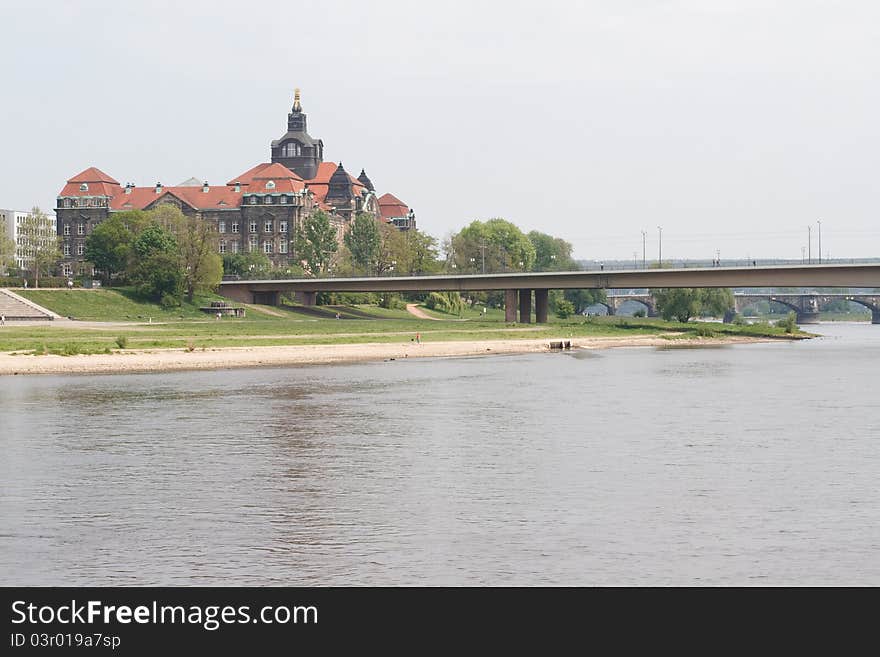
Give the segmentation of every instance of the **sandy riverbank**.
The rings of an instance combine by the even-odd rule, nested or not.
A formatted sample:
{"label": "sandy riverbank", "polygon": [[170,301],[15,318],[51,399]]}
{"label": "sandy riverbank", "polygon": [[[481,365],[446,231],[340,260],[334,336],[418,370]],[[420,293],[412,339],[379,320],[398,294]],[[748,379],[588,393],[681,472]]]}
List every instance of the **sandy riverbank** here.
{"label": "sandy riverbank", "polygon": [[[109,354],[63,356],[49,355],[38,356],[0,353],[0,375],[121,373],[295,365],[380,361],[422,357],[451,357],[539,352],[549,352],[549,341],[545,339],[523,339],[516,340],[456,341],[416,344],[411,342],[399,343],[277,346],[200,349],[190,352],[180,349],[135,350],[119,351]],[[772,340],[735,336],[720,339],[712,338],[671,341],[658,336],[577,338],[572,342],[575,349],[598,349],[618,347],[634,347],[712,345],[751,343]]]}

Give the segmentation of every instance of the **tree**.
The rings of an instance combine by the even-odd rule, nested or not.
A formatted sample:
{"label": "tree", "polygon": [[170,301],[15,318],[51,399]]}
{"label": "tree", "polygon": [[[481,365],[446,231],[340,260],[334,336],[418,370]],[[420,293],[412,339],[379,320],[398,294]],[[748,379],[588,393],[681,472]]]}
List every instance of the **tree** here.
{"label": "tree", "polygon": [[8,267],[15,262],[15,244],[11,237],[9,237],[8,228],[5,217],[0,217],[0,273],[6,273]]}
{"label": "tree", "polygon": [[40,274],[49,272],[62,257],[58,236],[49,218],[39,207],[35,206],[19,226],[19,251],[22,255],[25,269],[29,270],[34,276],[34,286],[38,288]]}
{"label": "tree", "polygon": [[183,290],[183,276],[180,264],[180,257],[177,240],[173,233],[157,223],[153,223],[146,227],[134,241],[132,245],[133,256],[129,274],[141,294],[155,300],[160,301],[165,305],[179,305]]}
{"label": "tree", "polygon": [[440,272],[441,264],[438,259],[437,239],[416,229],[411,229],[405,232],[405,239],[409,255],[408,266],[404,271],[410,275],[420,275]]}
{"label": "tree", "polygon": [[482,272],[491,273],[510,271],[530,271],[535,263],[535,247],[517,226],[501,218],[494,218],[484,222],[474,221],[450,238],[446,249],[451,268],[461,273],[469,272],[474,273]]}
{"label": "tree", "polygon": [[222,261],[223,273],[227,275],[235,275],[245,278],[259,278],[269,274],[272,269],[272,264],[269,258],[263,253],[256,251],[252,252],[229,254],[224,255]]}
{"label": "tree", "polygon": [[379,226],[380,239],[378,251],[374,265],[375,275],[380,276],[387,272],[398,271],[402,269],[406,271],[409,257],[407,250],[406,239],[402,231],[392,224],[384,223]]}
{"label": "tree", "polygon": [[95,268],[104,273],[106,282],[109,283],[116,276],[125,272],[129,267],[132,254],[132,246],[135,238],[149,222],[149,214],[140,210],[134,210],[114,214],[97,225],[85,241],[85,258],[94,264]]}
{"label": "tree", "polygon": [[381,238],[377,221],[370,215],[359,211],[354,217],[349,228],[344,237],[344,243],[351,255],[351,260],[355,267],[362,269],[362,273],[369,274],[379,254]]}
{"label": "tree", "polygon": [[218,253],[217,237],[213,223],[204,220],[199,214],[184,215],[178,207],[170,204],[162,204],[150,211],[151,219],[175,235],[178,245],[178,253],[187,301],[192,302],[195,292],[211,290],[217,287],[222,279],[222,260]]}
{"label": "tree", "polygon": [[296,231],[294,242],[297,255],[305,264],[309,274],[313,276],[319,276],[327,272],[333,256],[338,251],[337,232],[335,227],[330,224],[329,217],[325,212],[318,210],[302,221]]}
{"label": "tree", "polygon": [[532,271],[540,272],[545,271],[572,271],[581,269],[572,258],[572,245],[566,241],[538,231],[530,231],[527,236],[535,249],[535,259]]}
{"label": "tree", "polygon": [[655,299],[660,316],[667,320],[674,318],[683,323],[705,311],[716,315],[723,315],[726,310],[734,307],[734,301],[732,291],[728,289],[718,288],[667,288],[650,290]]}

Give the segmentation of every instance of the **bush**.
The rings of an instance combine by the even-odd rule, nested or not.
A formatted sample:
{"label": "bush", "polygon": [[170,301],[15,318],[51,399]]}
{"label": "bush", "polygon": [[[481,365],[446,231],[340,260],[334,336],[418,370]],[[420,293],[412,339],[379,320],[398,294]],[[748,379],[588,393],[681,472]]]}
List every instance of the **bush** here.
{"label": "bush", "polygon": [[646,310],[642,309],[638,309],[633,313],[633,317],[638,318],[643,318],[647,316]]}
{"label": "bush", "polygon": [[116,337],[115,341],[119,349],[126,349],[128,342],[128,337],[123,335]]}
{"label": "bush", "polygon": [[695,330],[695,334],[700,337],[715,337],[716,333],[712,327],[704,325],[698,325]]}
{"label": "bush", "polygon": [[557,301],[555,315],[561,319],[566,319],[573,315],[575,310],[574,305],[572,302],[562,299],[564,300]]}
{"label": "bush", "polygon": [[794,332],[797,328],[797,320],[796,313],[793,311],[789,312],[786,318],[781,320],[778,320],[775,325],[780,328],[784,328],[785,332],[789,334]]}
{"label": "bush", "polygon": [[736,314],[731,321],[732,324],[738,326],[743,326],[748,325],[748,321],[740,314]]}

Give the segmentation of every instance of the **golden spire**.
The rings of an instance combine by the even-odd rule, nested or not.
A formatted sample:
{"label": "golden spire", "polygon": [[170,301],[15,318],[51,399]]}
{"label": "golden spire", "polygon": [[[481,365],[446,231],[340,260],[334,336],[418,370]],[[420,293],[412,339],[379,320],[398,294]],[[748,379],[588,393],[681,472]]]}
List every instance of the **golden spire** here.
{"label": "golden spire", "polygon": [[295,88],[294,92],[294,96],[293,111],[303,111],[300,103],[300,88]]}

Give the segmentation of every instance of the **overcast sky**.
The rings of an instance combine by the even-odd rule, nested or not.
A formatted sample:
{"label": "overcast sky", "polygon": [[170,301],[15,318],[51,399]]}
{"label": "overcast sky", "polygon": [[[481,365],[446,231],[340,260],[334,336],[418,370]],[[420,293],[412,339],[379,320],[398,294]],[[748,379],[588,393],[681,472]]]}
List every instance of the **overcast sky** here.
{"label": "overcast sky", "polygon": [[822,222],[822,254],[845,257],[880,257],[880,87],[880,2],[845,0],[623,0],[555,2],[274,1],[224,2],[0,0],[5,27],[0,47],[4,67],[0,122],[0,208],[51,207],[66,179],[93,165],[124,183],[174,185],[192,176],[220,185],[269,157],[269,142],[284,134],[294,86],[300,87],[311,134],[324,140],[326,160],[340,161],[356,176],[364,166],[380,194],[389,190],[416,210],[420,229],[440,238],[473,220],[499,217],[570,240],[579,259],[642,259],[642,230],[647,230],[647,256],[656,258],[660,225],[664,258],[730,258],[801,258],[811,224],[815,257],[818,219]]}

